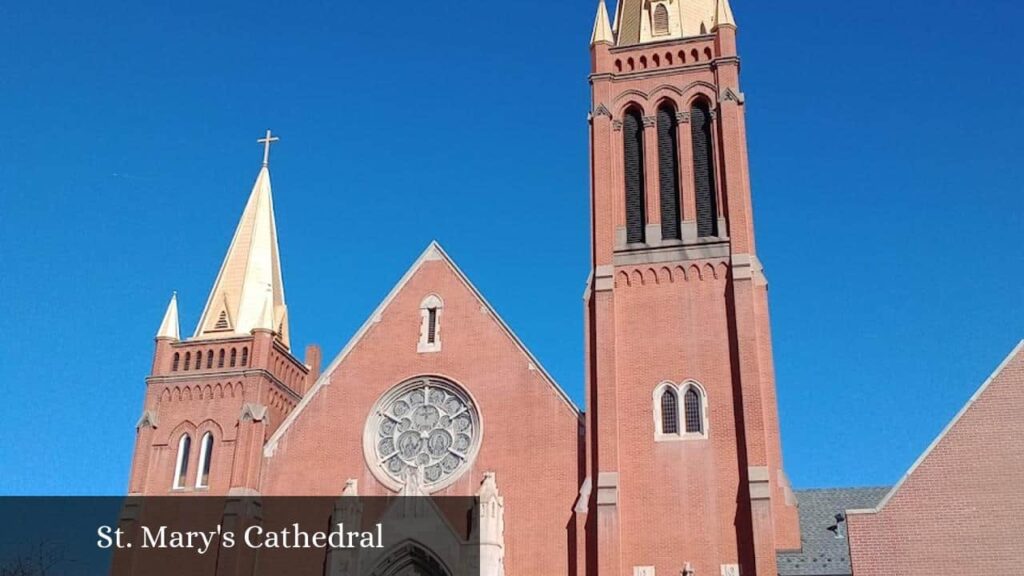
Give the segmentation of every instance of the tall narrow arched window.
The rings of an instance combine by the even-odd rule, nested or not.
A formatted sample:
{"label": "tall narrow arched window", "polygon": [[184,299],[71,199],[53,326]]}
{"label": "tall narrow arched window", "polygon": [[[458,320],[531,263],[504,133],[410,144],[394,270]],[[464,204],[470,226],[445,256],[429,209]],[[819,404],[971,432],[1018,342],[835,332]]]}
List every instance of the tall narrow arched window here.
{"label": "tall narrow arched window", "polygon": [[173,489],[181,489],[185,487],[188,470],[190,447],[191,449],[191,441],[190,436],[186,433],[181,436],[178,445],[178,450],[174,476],[173,485]]}
{"label": "tall narrow arched window", "polygon": [[679,171],[678,160],[679,156],[677,119],[675,106],[671,102],[666,102],[659,107],[657,116],[660,202],[662,239],[680,239],[680,216]]}
{"label": "tall narrow arched window", "polygon": [[184,370],[187,371],[190,369],[191,363],[191,352],[186,352],[184,359]]}
{"label": "tall narrow arched window", "polygon": [[225,351],[224,349],[220,349],[218,355],[218,363],[217,367],[219,368],[223,368],[224,367],[225,355]]}
{"label": "tall narrow arched window", "polygon": [[656,6],[653,18],[653,35],[658,36],[669,34],[669,13],[665,4],[661,3]]}
{"label": "tall narrow arched window", "polygon": [[213,436],[211,432],[207,432],[203,437],[201,443],[199,464],[197,469],[196,488],[205,488],[209,486],[209,477],[211,465],[213,446]]}
{"label": "tall narrow arched window", "polygon": [[676,392],[673,388],[669,387],[664,390],[661,397],[661,429],[662,434],[679,434],[679,429],[678,398]]}
{"label": "tall narrow arched window", "polygon": [[172,367],[172,371],[176,372],[177,371],[179,370],[180,358],[180,353],[176,352],[173,357]]}
{"label": "tall narrow arched window", "polygon": [[712,121],[710,108],[706,101],[700,100],[691,107],[691,129],[693,156],[693,168],[695,184],[697,230],[699,237],[718,236],[717,228],[718,210],[715,189],[715,178],[712,137]]}
{"label": "tall narrow arched window", "polygon": [[438,295],[430,294],[420,304],[421,318],[420,340],[417,348],[418,352],[436,352],[441,350],[441,319],[444,303]]}
{"label": "tall narrow arched window", "polygon": [[686,391],[684,395],[684,408],[685,428],[686,434],[703,434],[704,430],[703,415],[703,402],[700,393],[695,386],[690,386]]}
{"label": "tall narrow arched window", "polygon": [[640,110],[631,107],[624,115],[622,125],[624,148],[624,163],[626,218],[626,229],[627,243],[645,242],[645,228],[646,220],[645,216],[644,145],[643,122]]}
{"label": "tall narrow arched window", "polygon": [[249,352],[247,347],[243,347],[242,349],[241,358],[241,366],[245,368],[248,364],[248,352]]}
{"label": "tall narrow arched window", "polygon": [[230,352],[230,362],[229,366],[231,367],[235,367],[236,366],[237,358],[237,349],[233,348],[232,348]]}
{"label": "tall narrow arched window", "polygon": [[206,368],[210,370],[213,366],[213,362],[214,354],[212,350],[208,350],[206,356],[207,360],[206,363]]}
{"label": "tall narrow arched window", "polygon": [[202,354],[201,350],[196,352],[195,360],[195,364],[194,368],[199,371],[202,367]]}

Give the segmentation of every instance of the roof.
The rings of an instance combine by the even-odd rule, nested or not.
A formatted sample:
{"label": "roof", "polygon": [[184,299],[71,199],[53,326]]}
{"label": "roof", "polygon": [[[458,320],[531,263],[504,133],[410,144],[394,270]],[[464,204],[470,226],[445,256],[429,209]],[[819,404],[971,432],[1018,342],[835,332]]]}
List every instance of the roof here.
{"label": "roof", "polygon": [[[799,507],[799,514],[802,550],[794,552],[782,552],[777,555],[778,572],[780,576],[849,576],[851,572],[845,515],[847,509],[872,508],[889,492],[888,486],[867,488],[840,488],[801,490],[795,492]],[[837,523],[836,514],[842,514],[844,521]]]}

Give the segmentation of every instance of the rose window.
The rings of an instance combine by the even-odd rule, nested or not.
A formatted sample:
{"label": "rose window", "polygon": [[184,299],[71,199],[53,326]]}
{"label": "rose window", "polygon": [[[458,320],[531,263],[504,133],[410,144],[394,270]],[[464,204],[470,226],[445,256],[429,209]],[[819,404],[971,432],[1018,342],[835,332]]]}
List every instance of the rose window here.
{"label": "rose window", "polygon": [[480,441],[480,424],[477,410],[466,393],[450,382],[434,378],[420,378],[400,385],[381,399],[368,422],[366,438],[368,444],[372,441],[372,457],[371,467],[379,478],[396,490],[407,483],[413,474],[420,486],[427,491],[437,490],[449,484],[459,476],[473,459]]}

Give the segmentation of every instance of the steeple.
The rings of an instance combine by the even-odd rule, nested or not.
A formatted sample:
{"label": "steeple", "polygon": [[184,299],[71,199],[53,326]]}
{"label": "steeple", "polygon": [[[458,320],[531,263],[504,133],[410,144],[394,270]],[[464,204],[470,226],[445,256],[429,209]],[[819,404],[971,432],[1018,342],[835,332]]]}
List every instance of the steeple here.
{"label": "steeple", "polygon": [[727,25],[735,28],[736,24],[729,1],[730,0],[717,0],[714,24],[712,30],[713,31],[717,29],[718,27]]}
{"label": "steeple", "polygon": [[179,319],[176,292],[172,296],[167,308],[156,336],[159,339],[168,339],[176,341],[180,339]]}
{"label": "steeple", "polygon": [[592,46],[600,42],[606,42],[614,45],[614,38],[608,17],[607,9],[604,0],[600,0],[597,10],[590,45]]}
{"label": "steeple", "polygon": [[248,334],[255,328],[272,328],[285,346],[289,346],[286,309],[268,165],[264,164],[260,170],[194,335],[196,339],[215,338]]}

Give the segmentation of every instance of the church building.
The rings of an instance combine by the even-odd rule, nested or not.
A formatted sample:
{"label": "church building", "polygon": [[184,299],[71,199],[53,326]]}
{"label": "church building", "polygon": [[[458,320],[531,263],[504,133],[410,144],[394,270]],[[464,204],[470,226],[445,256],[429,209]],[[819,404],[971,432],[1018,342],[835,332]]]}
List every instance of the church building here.
{"label": "church building", "polygon": [[[488,576],[765,576],[781,574],[849,574],[849,545],[834,550],[837,570],[814,572],[788,554],[808,554],[816,539],[801,533],[802,493],[795,494],[783,468],[765,272],[756,249],[736,23],[728,0],[620,0],[612,19],[600,0],[590,42],[592,107],[589,113],[591,265],[585,296],[585,407],[576,405],[439,243],[428,245],[341,351],[323,367],[319,347],[292,350],[268,159],[272,135],[267,132],[263,162],[201,316],[190,336],[180,334],[176,296],[172,298],[159,329],[135,443],[129,495],[478,495],[488,503],[482,573]],[[832,495],[806,493],[807,503],[874,509],[885,490],[828,502]],[[884,509],[856,517],[856,529],[886,522]]]}

